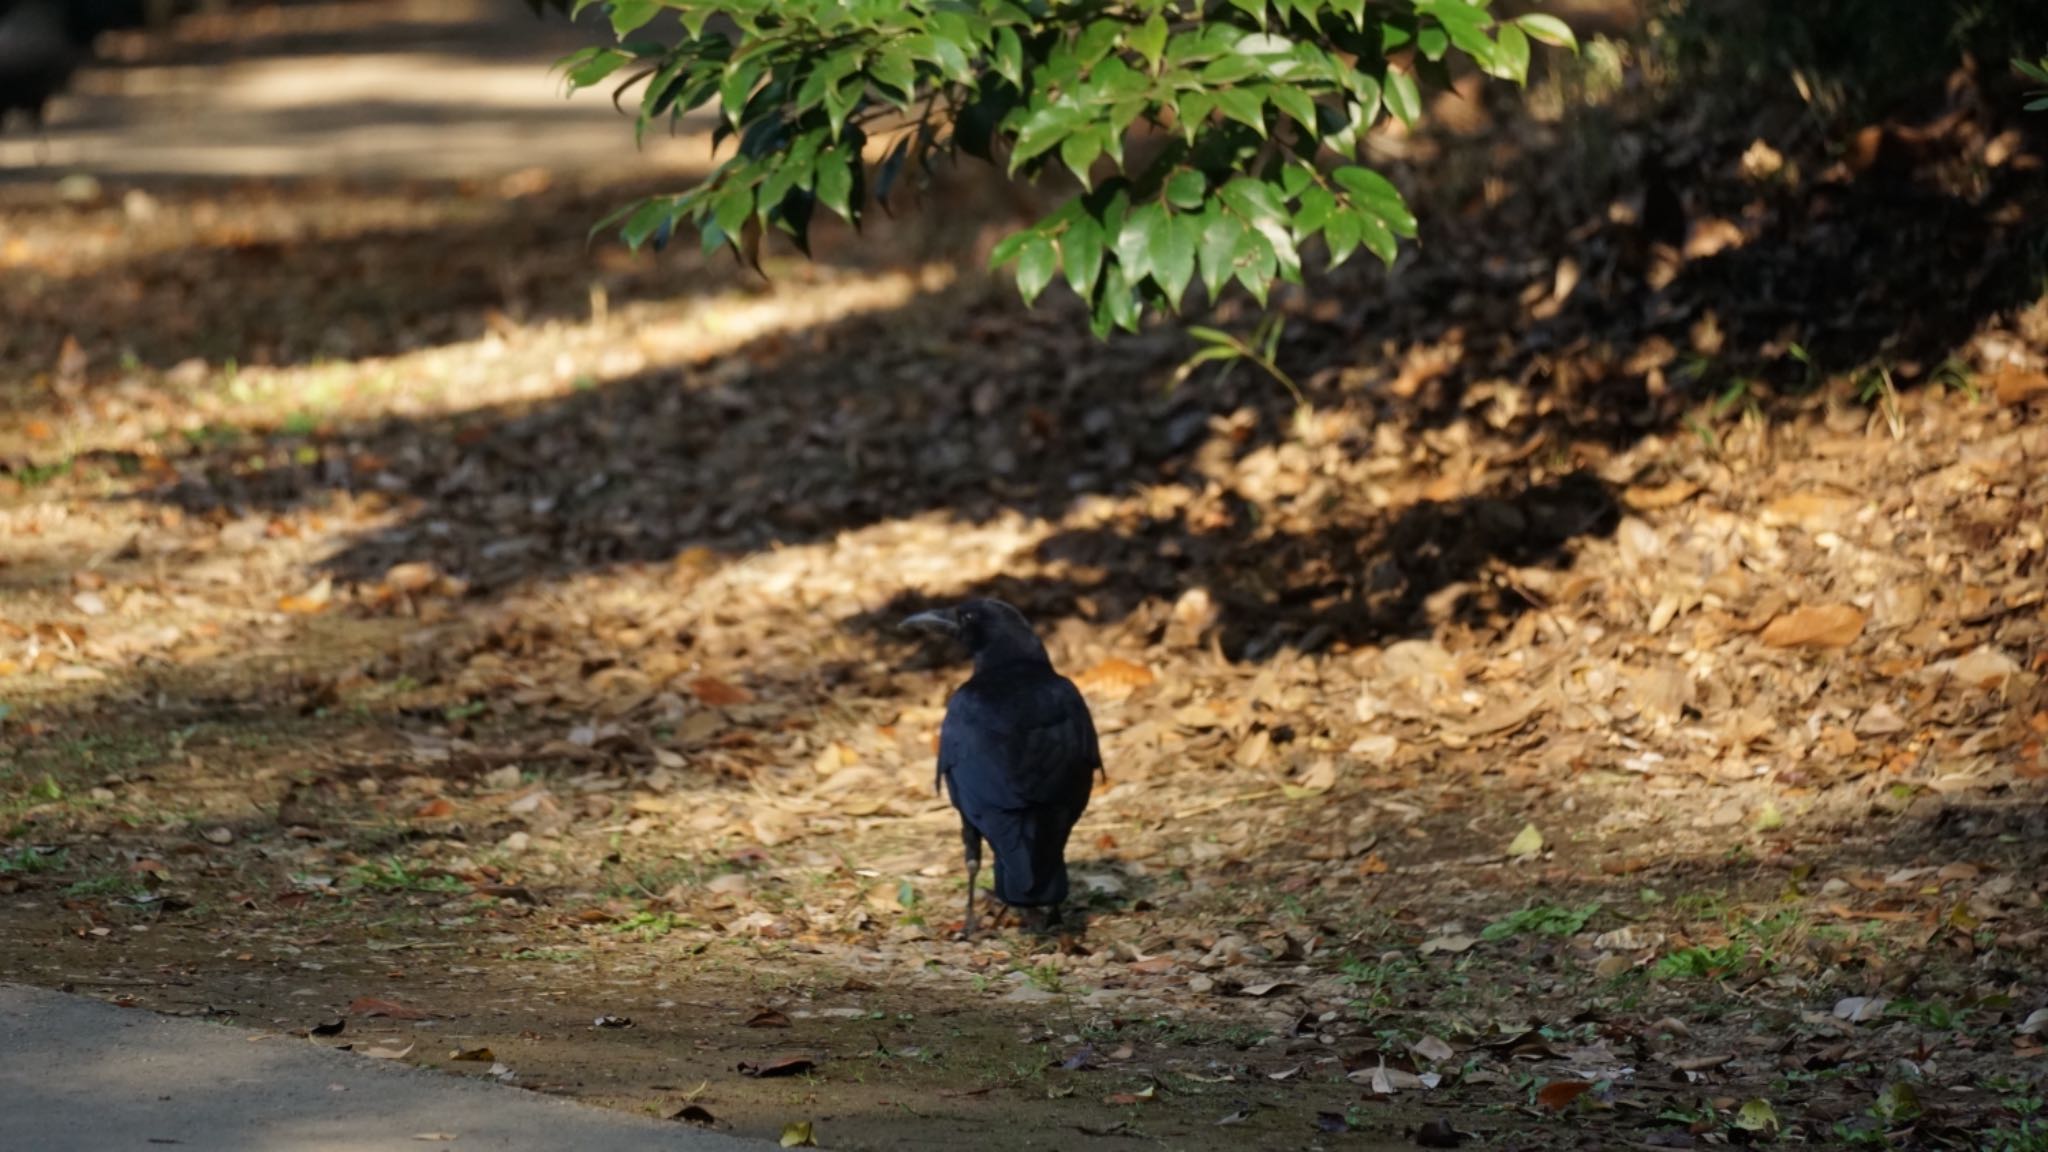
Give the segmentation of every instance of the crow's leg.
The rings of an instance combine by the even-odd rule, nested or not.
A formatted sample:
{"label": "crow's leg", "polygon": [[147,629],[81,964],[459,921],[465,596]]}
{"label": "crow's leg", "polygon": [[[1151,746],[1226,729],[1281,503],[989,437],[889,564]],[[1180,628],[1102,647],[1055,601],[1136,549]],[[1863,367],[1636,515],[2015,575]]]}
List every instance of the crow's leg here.
{"label": "crow's leg", "polygon": [[962,835],[965,852],[964,856],[967,872],[966,910],[963,931],[963,937],[971,939],[976,929],[975,895],[981,861],[982,837],[973,826],[963,819],[962,824]]}

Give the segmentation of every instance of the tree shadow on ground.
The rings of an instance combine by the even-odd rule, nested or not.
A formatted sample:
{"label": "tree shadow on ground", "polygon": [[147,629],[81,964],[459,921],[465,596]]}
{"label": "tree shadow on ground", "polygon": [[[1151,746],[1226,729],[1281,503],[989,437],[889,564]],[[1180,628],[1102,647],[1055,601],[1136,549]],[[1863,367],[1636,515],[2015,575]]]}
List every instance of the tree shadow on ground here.
{"label": "tree shadow on ground", "polygon": [[[622,564],[663,562],[694,548],[729,555],[822,540],[931,513],[978,524],[1009,512],[1056,523],[1024,572],[956,590],[1008,596],[1041,619],[1074,614],[1164,628],[1166,608],[1191,588],[1206,589],[1219,608],[1214,635],[1234,659],[1411,634],[1447,620],[1513,615],[1530,598],[1499,570],[1568,562],[1574,542],[1614,527],[1613,458],[1647,437],[1699,425],[1731,396],[1771,413],[1813,403],[1825,378],[1860,371],[1905,390],[1935,379],[1982,325],[2039,293],[2048,192],[2026,163],[1970,167],[2004,121],[1982,109],[1865,166],[1765,181],[1743,168],[1744,135],[1700,136],[1677,167],[1616,162],[1589,223],[1555,219],[1570,127],[1517,140],[1492,165],[1516,184],[1467,211],[1430,214],[1422,242],[1392,271],[1343,269],[1294,300],[1299,318],[1281,357],[1330,421],[1310,459],[1285,393],[1247,371],[1158,391],[1184,348],[1168,330],[1089,346],[1069,303],[1025,313],[960,287],[928,293],[896,309],[755,340],[710,369],[659,367],[544,401],[294,434],[272,429],[199,446],[145,494],[217,520],[321,503],[378,516],[326,564],[344,582],[373,582],[396,563],[426,560],[469,581],[473,597]],[[571,314],[585,294],[548,273],[580,262],[568,249],[588,200],[559,200],[499,242],[496,224],[391,237],[377,253],[445,297],[391,303],[444,339],[474,330],[504,298],[487,284],[494,258],[516,259],[539,301],[527,314]],[[259,346],[302,318],[335,321],[334,296],[299,296],[241,327],[214,327],[202,310],[177,321],[232,345]],[[1367,492],[1370,464],[1420,443],[1448,473],[1445,491]],[[239,291],[279,253],[205,254],[192,291]],[[290,277],[365,286],[395,279],[343,243]],[[1157,510],[1071,520],[1095,498],[1144,496]],[[1653,121],[1614,141],[1617,157],[1649,152]],[[921,591],[848,621],[857,630],[922,601]],[[52,305],[76,313],[102,293],[83,282]],[[116,307],[110,315],[147,325],[161,307]],[[1610,201],[1636,203],[1636,221],[1604,209]],[[1657,249],[1690,238],[1690,257]],[[371,336],[355,354],[393,347]],[[457,275],[419,275],[442,261]]]}

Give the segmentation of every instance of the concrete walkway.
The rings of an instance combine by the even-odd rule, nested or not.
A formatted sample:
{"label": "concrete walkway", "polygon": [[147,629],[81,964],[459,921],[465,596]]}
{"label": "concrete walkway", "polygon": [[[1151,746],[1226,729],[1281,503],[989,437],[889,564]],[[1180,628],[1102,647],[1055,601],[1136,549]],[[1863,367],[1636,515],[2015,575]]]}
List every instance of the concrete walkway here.
{"label": "concrete walkway", "polygon": [[537,19],[522,0],[404,0],[375,4],[326,0],[182,21],[167,36],[111,36],[101,43],[106,61],[85,70],[53,106],[46,146],[17,133],[0,139],[0,178],[51,179],[73,172],[116,178],[343,178],[474,180],[537,168],[606,175],[664,174],[705,167],[709,135],[649,132],[645,148],[635,148],[634,119],[612,107],[612,85],[568,99],[555,62],[578,47],[613,42],[601,17],[588,17],[577,27],[558,17]]}
{"label": "concrete walkway", "polygon": [[431,1147],[519,1152],[746,1152],[772,1146],[713,1134],[697,1129],[588,1108],[520,1090],[388,1063],[298,1040],[124,1009],[86,998],[0,983],[0,1148],[32,1152],[153,1152],[170,1147],[219,1152],[412,1152]]}

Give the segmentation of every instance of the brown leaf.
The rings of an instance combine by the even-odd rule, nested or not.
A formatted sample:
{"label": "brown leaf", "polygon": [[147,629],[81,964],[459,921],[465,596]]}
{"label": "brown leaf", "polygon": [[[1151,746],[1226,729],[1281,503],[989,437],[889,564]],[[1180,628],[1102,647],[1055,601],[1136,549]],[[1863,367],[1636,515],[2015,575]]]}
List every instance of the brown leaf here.
{"label": "brown leaf", "polygon": [[1275,993],[1295,989],[1300,987],[1299,983],[1288,981],[1274,981],[1250,985],[1243,987],[1240,994],[1247,997],[1262,998],[1269,996]]}
{"label": "brown leaf", "polygon": [[1684,502],[1701,490],[1699,485],[1688,480],[1678,479],[1656,487],[1630,486],[1623,494],[1624,501],[1632,510],[1647,511],[1668,508]]}
{"label": "brown leaf", "polygon": [[709,707],[718,708],[738,706],[752,703],[755,699],[754,694],[744,687],[710,676],[704,676],[691,681],[689,688],[692,694]]}
{"label": "brown leaf", "polygon": [[752,1028],[788,1028],[792,1026],[790,1018],[782,1012],[772,1009],[761,1009],[746,1022],[746,1026]]}
{"label": "brown leaf", "polygon": [[1126,693],[1155,684],[1157,677],[1149,667],[1116,657],[1112,657],[1073,676],[1073,680],[1083,691],[1101,694]]}
{"label": "brown leaf", "polygon": [[492,1062],[496,1060],[493,1050],[488,1047],[478,1047],[469,1049],[459,1050],[451,1053],[449,1059],[455,1061],[482,1062]]}
{"label": "brown leaf", "polygon": [[455,805],[445,797],[436,797],[417,808],[414,813],[415,818],[431,820],[448,818],[455,813]]}
{"label": "brown leaf", "polygon": [[667,1119],[708,1127],[715,1126],[717,1122],[715,1116],[702,1106],[694,1104],[687,1104],[675,1112],[669,1114]]}
{"label": "brown leaf", "polygon": [[1766,645],[1779,648],[1838,648],[1847,646],[1861,636],[1866,620],[1864,613],[1851,605],[1835,604],[1803,607],[1781,615],[1771,621],[1763,630],[1761,638]]}
{"label": "brown leaf", "polygon": [[1579,1080],[1561,1080],[1548,1083],[1537,1094],[1538,1103],[1550,1111],[1560,1112],[1593,1087],[1592,1082]]}
{"label": "brown leaf", "polygon": [[2014,365],[2005,364],[1994,379],[1993,390],[2000,404],[2017,405],[2039,397],[2048,396],[2048,375],[2038,371],[2022,369]]}

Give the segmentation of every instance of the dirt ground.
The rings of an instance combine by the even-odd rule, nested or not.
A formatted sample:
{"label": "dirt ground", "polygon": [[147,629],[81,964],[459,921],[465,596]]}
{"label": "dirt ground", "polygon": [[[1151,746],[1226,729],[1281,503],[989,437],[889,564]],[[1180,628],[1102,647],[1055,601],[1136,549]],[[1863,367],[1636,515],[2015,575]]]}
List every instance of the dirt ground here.
{"label": "dirt ground", "polygon": [[[1572,115],[1385,145],[1426,218],[1422,243],[1391,271],[1350,269],[1288,296],[1284,359],[1313,407],[1248,369],[1172,382],[1190,347],[1171,325],[1096,346],[1070,301],[1026,311],[973,271],[972,252],[1018,205],[995,198],[826,240],[816,264],[778,257],[767,281],[689,252],[637,257],[586,233],[610,206],[695,162],[687,140],[637,166],[589,170],[593,123],[499,143],[450,180],[435,136],[358,154],[319,145],[321,98],[255,82],[309,51],[359,77],[414,40],[465,53],[432,4],[365,18],[344,4],[224,45],[201,23],[93,79],[53,164],[0,182],[0,977],[304,1035],[306,1040],[749,1134],[843,1148],[1683,1148],[1777,1142],[1823,1147],[2045,1149],[2048,631],[2048,275],[2038,141],[1964,117],[1905,180],[1882,181],[1783,141],[1773,170],[1750,124],[1693,140],[1680,251],[1642,242],[1640,170],[1561,164],[1590,138]],[[974,594],[1018,603],[1092,701],[1110,766],[1071,853],[1081,899],[1069,932],[957,938],[964,882],[951,813],[932,790],[934,733],[959,660],[892,627],[912,611]],[[153,135],[146,93],[160,85],[243,109],[219,172],[110,159]],[[554,35],[479,46],[437,91],[496,87],[559,49]]]}

